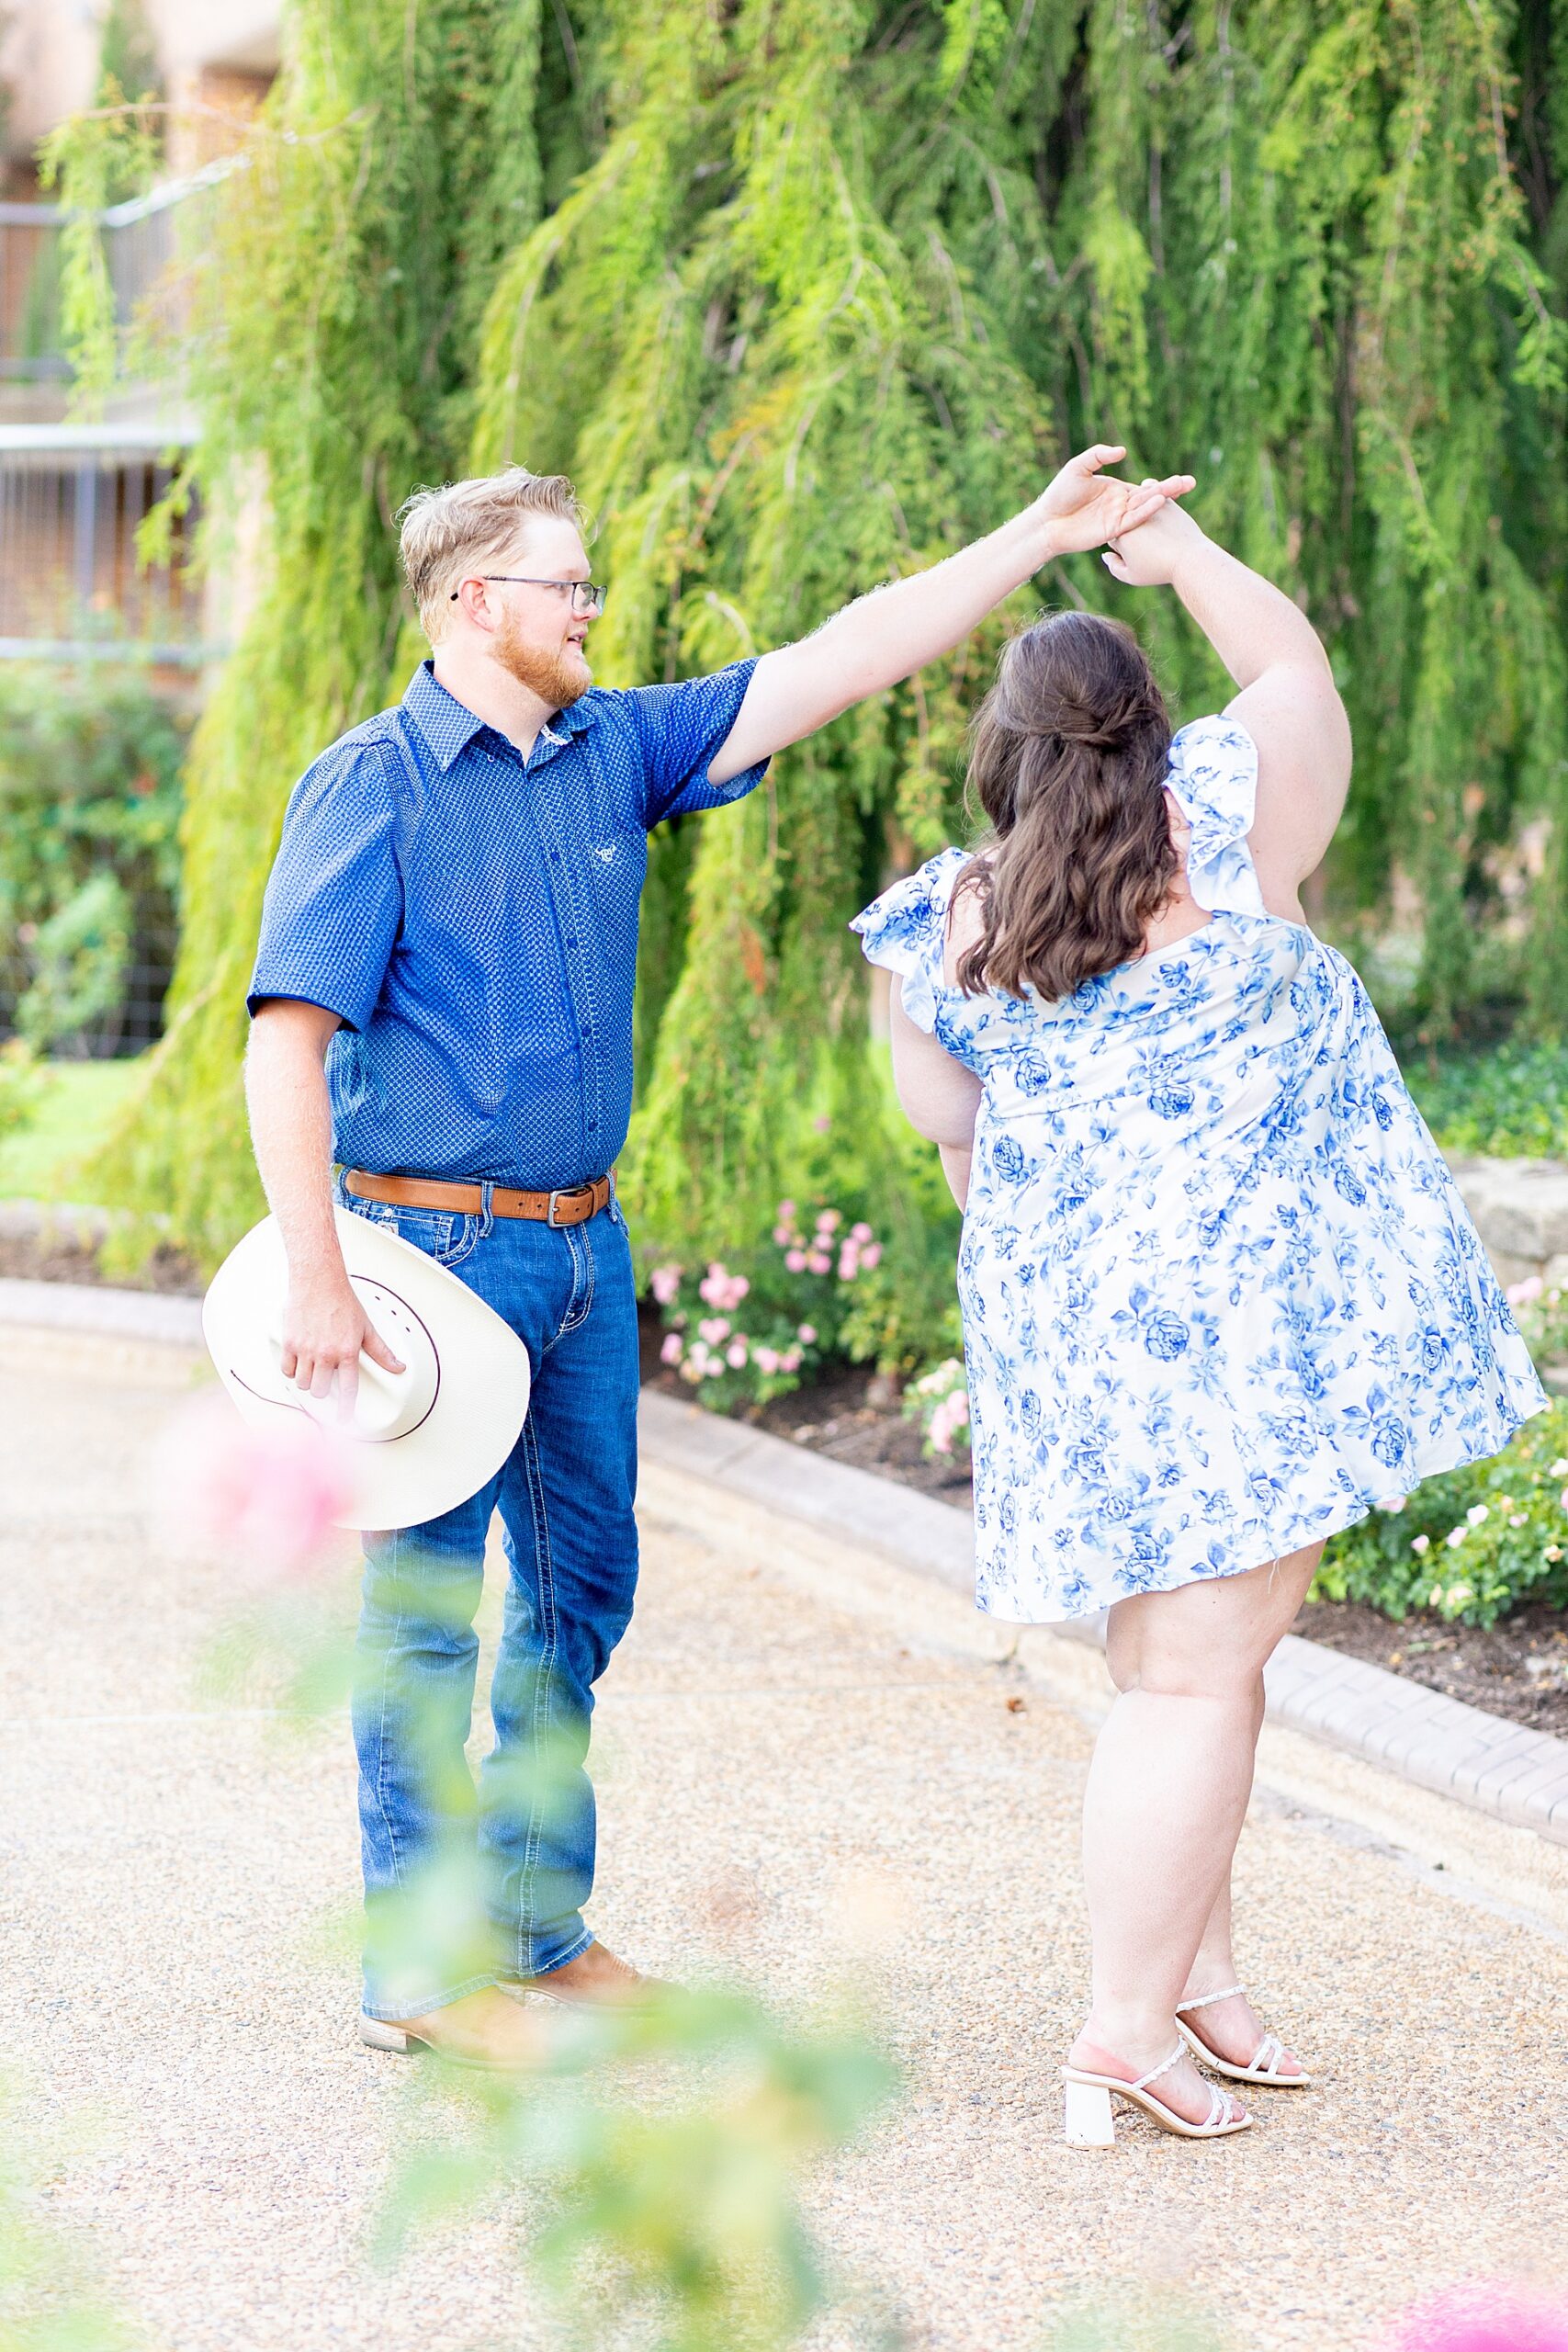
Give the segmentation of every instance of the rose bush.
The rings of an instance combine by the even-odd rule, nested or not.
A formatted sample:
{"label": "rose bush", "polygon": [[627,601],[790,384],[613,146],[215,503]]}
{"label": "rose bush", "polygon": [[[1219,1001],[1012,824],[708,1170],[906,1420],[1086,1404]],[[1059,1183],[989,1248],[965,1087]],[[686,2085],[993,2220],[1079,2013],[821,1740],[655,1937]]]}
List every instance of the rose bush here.
{"label": "rose bush", "polygon": [[1488,1626],[1529,1600],[1568,1605],[1568,1404],[1558,1402],[1527,1424],[1506,1449],[1489,1460],[1428,1478],[1404,1502],[1393,1500],[1330,1542],[1314,1588],[1314,1597],[1368,1602],[1396,1621],[1419,1609],[1464,1624]]}

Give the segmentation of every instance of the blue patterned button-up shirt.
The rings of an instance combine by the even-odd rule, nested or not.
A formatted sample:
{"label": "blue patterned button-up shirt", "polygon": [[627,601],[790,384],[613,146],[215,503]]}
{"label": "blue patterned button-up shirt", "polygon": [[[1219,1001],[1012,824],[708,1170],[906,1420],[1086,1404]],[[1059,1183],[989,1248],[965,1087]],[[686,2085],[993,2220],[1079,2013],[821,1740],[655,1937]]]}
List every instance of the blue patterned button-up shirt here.
{"label": "blue patterned button-up shirt", "polygon": [[745,661],[710,677],[622,692],[593,689],[543,732],[527,758],[420,668],[400,705],[340,738],[308,770],[292,795],[265,899],[249,1007],[274,997],[306,1001],[341,1017],[327,1057],[336,1159],[374,1171],[485,1180],[533,1188],[569,1187],[604,1173],[624,1146],[632,1099],[632,1012],[639,904],[649,830],[665,818],[733,802],[758,785],[765,762],[715,787],[706,770],[736,720],[754,663]]}

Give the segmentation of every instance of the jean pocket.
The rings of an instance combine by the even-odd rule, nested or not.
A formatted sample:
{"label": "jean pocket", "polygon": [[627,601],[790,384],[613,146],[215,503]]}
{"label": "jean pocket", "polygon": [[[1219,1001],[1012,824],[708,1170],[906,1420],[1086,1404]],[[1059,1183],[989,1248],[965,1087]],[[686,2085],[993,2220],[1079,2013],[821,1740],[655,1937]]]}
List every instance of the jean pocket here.
{"label": "jean pocket", "polygon": [[478,1238],[481,1220],[476,1216],[400,1206],[391,1207],[387,1221],[400,1238],[445,1267],[453,1267],[468,1256]]}

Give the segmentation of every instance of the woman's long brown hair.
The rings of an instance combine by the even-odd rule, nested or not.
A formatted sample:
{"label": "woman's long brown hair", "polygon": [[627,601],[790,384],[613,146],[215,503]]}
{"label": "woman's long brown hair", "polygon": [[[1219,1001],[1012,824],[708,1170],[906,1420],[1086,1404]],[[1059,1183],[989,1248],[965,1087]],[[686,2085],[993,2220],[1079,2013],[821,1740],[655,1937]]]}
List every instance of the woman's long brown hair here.
{"label": "woman's long brown hair", "polygon": [[972,731],[967,789],[991,824],[996,845],[964,867],[956,888],[976,893],[983,919],[981,935],[958,957],[957,980],[967,994],[992,988],[1020,997],[1028,986],[1053,1001],[1140,954],[1149,922],[1167,900],[1177,868],[1163,787],[1172,728],[1153,669],[1131,629],[1098,616],[1070,610],[1046,616],[1010,641]]}

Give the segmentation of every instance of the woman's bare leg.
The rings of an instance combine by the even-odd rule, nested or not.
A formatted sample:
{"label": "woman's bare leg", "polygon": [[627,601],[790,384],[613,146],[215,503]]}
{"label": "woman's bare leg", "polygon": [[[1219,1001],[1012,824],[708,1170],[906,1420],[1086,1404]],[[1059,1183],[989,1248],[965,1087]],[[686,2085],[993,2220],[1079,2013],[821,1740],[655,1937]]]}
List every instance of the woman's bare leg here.
{"label": "woman's bare leg", "polygon": [[[1206,1924],[1181,1996],[1184,2001],[1207,1996],[1236,1983],[1241,1973],[1235,1960],[1232,1940],[1232,1892],[1229,1874]],[[1265,2028],[1243,1993],[1222,2002],[1210,2002],[1200,2014],[1188,2020],[1218,2054],[1238,2064],[1249,2064],[1264,2037]],[[1264,1721],[1266,1703],[1261,1675],[1255,1693],[1253,1750]],[[1303,2071],[1293,2052],[1287,2051],[1280,2062],[1280,2070],[1285,2076]]]}
{"label": "woman's bare leg", "polygon": [[[1084,1825],[1085,1877],[1093,1940],[1093,2007],[1073,2057],[1083,2064],[1093,2051],[1115,2055],[1140,2074],[1166,2059],[1176,2039],[1173,2012],[1189,1987],[1198,1955],[1228,1958],[1228,1905],[1221,1909],[1252,1782],[1263,1666],[1297,1612],[1321,1554],[1317,1544],[1250,1572],[1118,1602],[1111,1611],[1106,1655],[1119,1694],[1097,1743],[1086,1793]],[[1161,2079],[1160,2095],[1183,2113],[1199,2120],[1208,2111],[1209,2089],[1193,2066],[1185,2064]]]}

